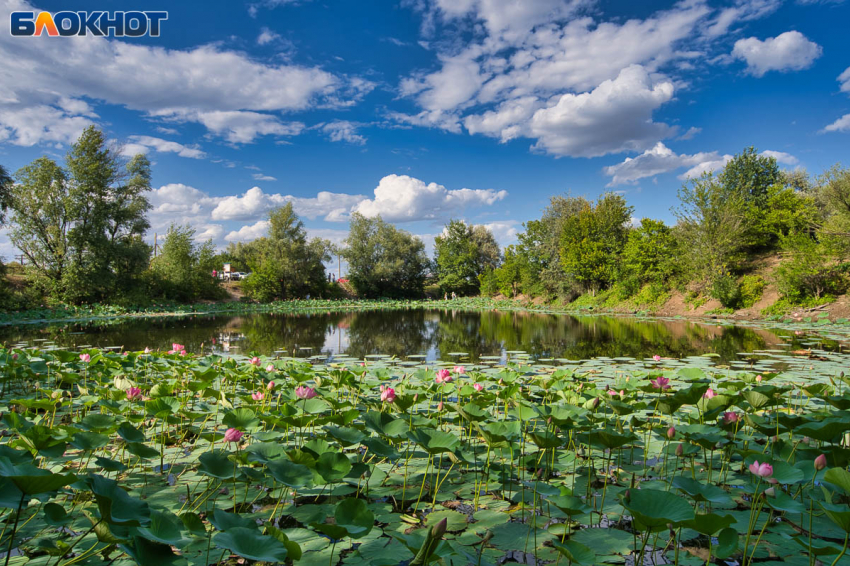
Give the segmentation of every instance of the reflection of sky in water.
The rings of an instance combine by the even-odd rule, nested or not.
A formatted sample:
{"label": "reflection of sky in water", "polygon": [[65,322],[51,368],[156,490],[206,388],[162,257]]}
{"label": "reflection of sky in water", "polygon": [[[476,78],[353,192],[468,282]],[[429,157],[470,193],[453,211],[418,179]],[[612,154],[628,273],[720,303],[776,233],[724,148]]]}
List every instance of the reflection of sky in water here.
{"label": "reflection of sky in water", "polygon": [[789,348],[785,342],[790,333],[679,320],[654,321],[629,317],[582,317],[513,311],[467,311],[411,309],[349,312],[322,312],[303,315],[281,314],[258,314],[239,316],[207,316],[134,319],[99,324],[7,327],[0,328],[0,341],[10,345],[54,342],[65,347],[88,345],[99,347],[115,346],[139,351],[147,347],[167,351],[173,342],[184,344],[189,352],[237,354],[292,355],[298,357],[346,355],[359,358],[372,353],[401,357],[424,353],[429,360],[453,360],[452,352],[464,352],[475,361],[482,356],[504,356],[506,351],[524,351],[536,358],[586,359],[596,357],[681,357],[716,353],[719,361],[740,359],[738,353],[764,349]]}

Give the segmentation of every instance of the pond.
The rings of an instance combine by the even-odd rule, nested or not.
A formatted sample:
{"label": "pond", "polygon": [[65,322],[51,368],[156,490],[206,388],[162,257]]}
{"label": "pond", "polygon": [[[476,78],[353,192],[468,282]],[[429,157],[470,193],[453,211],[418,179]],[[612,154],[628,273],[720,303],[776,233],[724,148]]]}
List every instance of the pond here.
{"label": "pond", "polygon": [[[811,342],[789,330],[764,326],[746,327],[714,322],[617,316],[579,316],[523,311],[430,309],[409,309],[312,312],[308,314],[266,313],[238,315],[199,315],[184,317],[130,318],[45,325],[26,325],[0,328],[0,344],[77,347],[169,350],[175,341],[194,353],[249,354],[327,358],[344,354],[354,358],[380,354],[402,358],[424,356],[428,361],[460,359],[478,361],[483,357],[505,356],[507,352],[524,352],[536,359],[562,359],[575,360],[605,357],[645,358],[655,355],[677,358],[713,354],[722,362],[741,360],[739,354],[781,348],[813,347]],[[834,349],[836,345],[817,342],[817,347]]]}

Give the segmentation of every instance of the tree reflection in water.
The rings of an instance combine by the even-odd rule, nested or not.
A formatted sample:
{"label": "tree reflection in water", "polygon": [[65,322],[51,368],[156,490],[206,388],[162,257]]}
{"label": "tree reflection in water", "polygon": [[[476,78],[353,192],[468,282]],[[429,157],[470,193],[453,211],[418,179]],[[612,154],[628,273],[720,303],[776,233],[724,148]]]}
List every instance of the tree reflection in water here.
{"label": "tree reflection in water", "polygon": [[270,356],[282,350],[299,357],[344,353],[359,358],[369,354],[382,354],[402,357],[413,354],[426,354],[432,359],[451,359],[450,352],[465,352],[474,360],[484,355],[499,355],[508,350],[522,350],[536,357],[583,359],[595,357],[646,357],[654,355],[677,357],[715,353],[725,360],[734,359],[736,354],[769,347],[787,339],[772,331],[740,327],[714,325],[681,320],[651,320],[632,317],[559,315],[518,311],[476,311],[402,309],[302,314],[255,314],[239,316],[198,316],[187,318],[129,319],[89,324],[9,327],[0,329],[0,340],[7,345],[43,340],[53,341],[62,346],[122,346],[126,349],[140,350],[148,347],[169,350],[172,342],[184,343],[190,352],[258,353]]}

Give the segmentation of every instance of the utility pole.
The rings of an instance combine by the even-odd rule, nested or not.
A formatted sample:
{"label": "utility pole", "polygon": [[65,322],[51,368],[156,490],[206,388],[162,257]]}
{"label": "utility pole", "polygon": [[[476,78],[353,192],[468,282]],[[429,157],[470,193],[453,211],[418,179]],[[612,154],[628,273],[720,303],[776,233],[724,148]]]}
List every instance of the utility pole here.
{"label": "utility pole", "polygon": [[21,266],[25,265],[26,256],[24,254],[20,254],[13,257],[15,257],[15,258]]}

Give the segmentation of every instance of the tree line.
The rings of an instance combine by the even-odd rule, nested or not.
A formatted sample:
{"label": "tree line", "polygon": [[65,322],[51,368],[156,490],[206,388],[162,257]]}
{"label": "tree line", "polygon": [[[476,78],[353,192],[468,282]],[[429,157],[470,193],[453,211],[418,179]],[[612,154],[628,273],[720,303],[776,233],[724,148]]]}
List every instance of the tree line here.
{"label": "tree line", "polygon": [[190,226],[171,226],[157,256],[143,238],[149,227],[151,164],[143,154],[126,160],[95,126],[88,128],[70,149],[63,164],[42,156],[13,174],[0,167],[0,221],[26,260],[26,285],[14,291],[7,283],[0,285],[0,303],[5,308],[25,308],[44,303],[111,303],[142,306],[158,300],[185,302],[222,299],[225,294],[213,272],[230,262],[233,270],[252,273],[240,284],[247,297],[262,302],[291,298],[340,296],[341,288],[328,280],[325,265],[339,254],[348,264],[347,277],[361,298],[416,298],[428,294],[492,295],[540,297],[547,301],[632,302],[637,305],[659,304],[676,288],[694,302],[713,296],[726,308],[746,307],[758,300],[767,282],[757,268],[765,258],[779,255],[783,259],[773,273],[785,305],[819,303],[847,290],[850,243],[850,171],[837,165],[816,178],[800,170],[782,171],[775,159],[748,148],[730,160],[722,170],[687,181],[679,191],[673,227],[648,217],[636,222],[633,209],[621,194],[607,193],[595,201],[569,195],[553,196],[540,218],[526,222],[516,244],[502,249],[486,227],[452,219],[435,239],[433,259],[428,257],[422,240],[380,218],[351,214],[349,236],[339,247],[326,240],[309,237],[291,202],[269,213],[267,235],[217,251],[212,241],[198,243]]}

